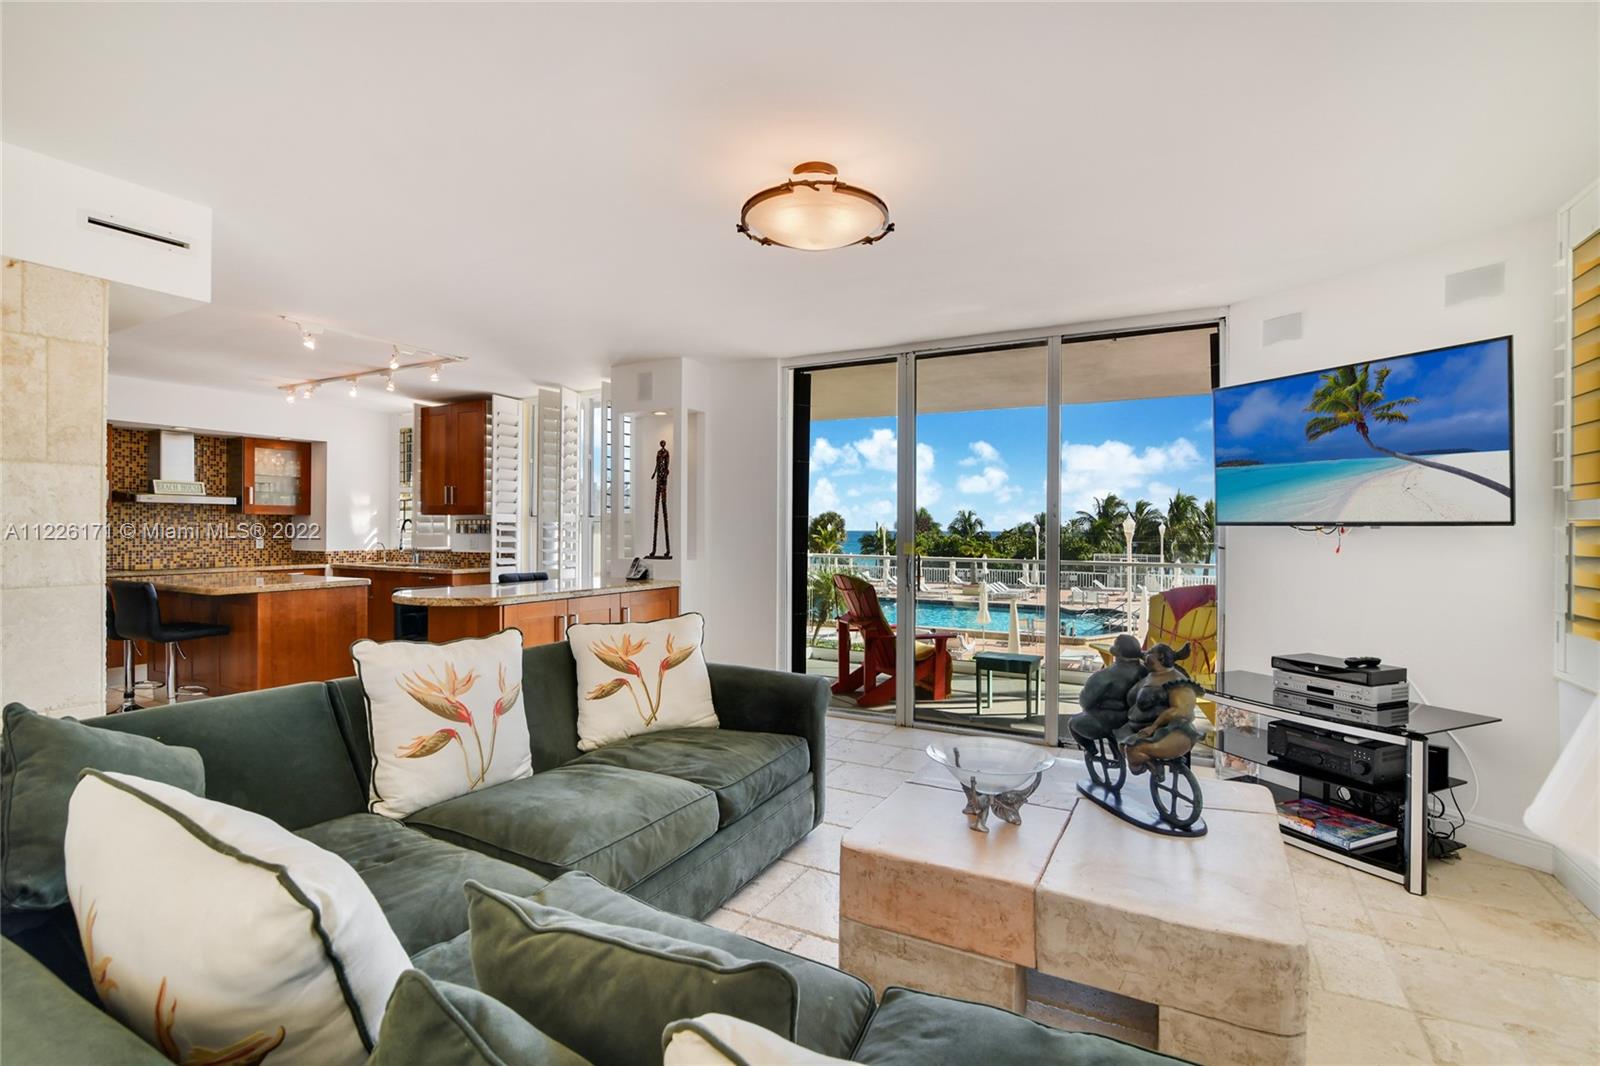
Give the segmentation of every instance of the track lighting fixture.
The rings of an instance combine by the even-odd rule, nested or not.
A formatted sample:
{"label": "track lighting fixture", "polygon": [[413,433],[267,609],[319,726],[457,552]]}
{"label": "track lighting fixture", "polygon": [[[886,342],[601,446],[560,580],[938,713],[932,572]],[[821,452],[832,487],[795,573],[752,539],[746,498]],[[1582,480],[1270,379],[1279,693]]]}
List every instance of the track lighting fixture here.
{"label": "track lighting fixture", "polygon": [[301,398],[307,400],[311,399],[317,387],[317,383],[305,383],[301,388]]}
{"label": "track lighting fixture", "polygon": [[392,369],[390,372],[385,375],[385,392],[395,392],[395,383]]}
{"label": "track lighting fixture", "polygon": [[436,383],[440,380],[440,374],[441,364],[434,364],[431,368],[428,378],[429,382]]}
{"label": "track lighting fixture", "polygon": [[400,368],[400,359],[398,347],[394,346],[391,350],[391,356],[388,365],[391,372]]}
{"label": "track lighting fixture", "polygon": [[288,404],[293,405],[296,401],[296,392],[294,386],[289,386],[285,391],[285,399]]}
{"label": "track lighting fixture", "polygon": [[466,361],[466,357],[447,354],[427,349],[401,345],[384,339],[337,331],[327,331],[325,327],[305,325],[284,315],[280,317],[297,328],[308,349],[314,350],[316,337],[326,332],[340,332],[359,341],[387,345],[390,350],[385,365],[365,368],[279,386],[284,391],[286,402],[292,404],[302,400],[310,400],[319,386],[325,384],[346,385],[349,398],[359,398],[361,378],[382,375],[384,379],[384,392],[397,392],[395,376],[400,372],[417,369],[427,369],[429,382],[438,383],[443,366]]}
{"label": "track lighting fixture", "polygon": [[355,399],[358,395],[358,378],[351,378],[349,381],[348,396]]}

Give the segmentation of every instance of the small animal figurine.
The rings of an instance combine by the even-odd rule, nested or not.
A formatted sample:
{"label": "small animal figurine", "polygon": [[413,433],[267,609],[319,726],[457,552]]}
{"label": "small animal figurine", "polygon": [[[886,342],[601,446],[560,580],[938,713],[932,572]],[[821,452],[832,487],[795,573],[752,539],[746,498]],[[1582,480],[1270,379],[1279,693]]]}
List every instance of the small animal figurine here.
{"label": "small animal figurine", "polygon": [[1176,651],[1164,643],[1153,645],[1145,654],[1144,664],[1149,673],[1131,689],[1128,698],[1128,720],[1114,734],[1123,751],[1130,771],[1135,774],[1146,773],[1152,760],[1172,760],[1186,755],[1205,734],[1195,723],[1197,697],[1205,692],[1178,664],[1190,655],[1189,643]]}

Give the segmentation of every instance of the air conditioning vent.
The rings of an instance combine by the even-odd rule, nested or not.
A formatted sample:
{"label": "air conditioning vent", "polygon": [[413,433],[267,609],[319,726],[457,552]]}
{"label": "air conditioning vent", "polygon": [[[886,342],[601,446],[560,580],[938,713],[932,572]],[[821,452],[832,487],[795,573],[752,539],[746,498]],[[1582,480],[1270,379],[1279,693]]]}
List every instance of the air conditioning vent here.
{"label": "air conditioning vent", "polygon": [[159,233],[139,228],[119,221],[109,216],[104,217],[90,214],[84,218],[89,225],[113,231],[144,240],[155,242],[166,246],[188,251],[191,247],[190,242],[172,235]]}

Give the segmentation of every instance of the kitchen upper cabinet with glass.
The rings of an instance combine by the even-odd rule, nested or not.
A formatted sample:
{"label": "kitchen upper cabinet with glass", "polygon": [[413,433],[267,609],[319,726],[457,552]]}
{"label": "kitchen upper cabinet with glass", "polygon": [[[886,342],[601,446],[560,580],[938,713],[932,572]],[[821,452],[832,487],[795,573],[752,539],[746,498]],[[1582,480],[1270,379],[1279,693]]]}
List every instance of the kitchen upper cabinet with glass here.
{"label": "kitchen upper cabinet with glass", "polygon": [[311,511],[311,444],[306,442],[241,438],[234,442],[233,467],[239,490],[240,512],[248,514],[283,515],[308,515]]}

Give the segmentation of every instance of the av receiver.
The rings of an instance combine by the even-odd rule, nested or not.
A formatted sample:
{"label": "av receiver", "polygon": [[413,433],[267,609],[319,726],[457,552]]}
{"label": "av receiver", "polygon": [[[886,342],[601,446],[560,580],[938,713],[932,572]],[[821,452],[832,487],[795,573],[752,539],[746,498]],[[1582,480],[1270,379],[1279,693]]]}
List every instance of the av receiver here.
{"label": "av receiver", "polygon": [[1321,770],[1354,780],[1382,785],[1403,781],[1406,773],[1406,754],[1403,746],[1375,741],[1360,741],[1290,723],[1273,721],[1268,724],[1268,751],[1275,759],[1311,770]]}

